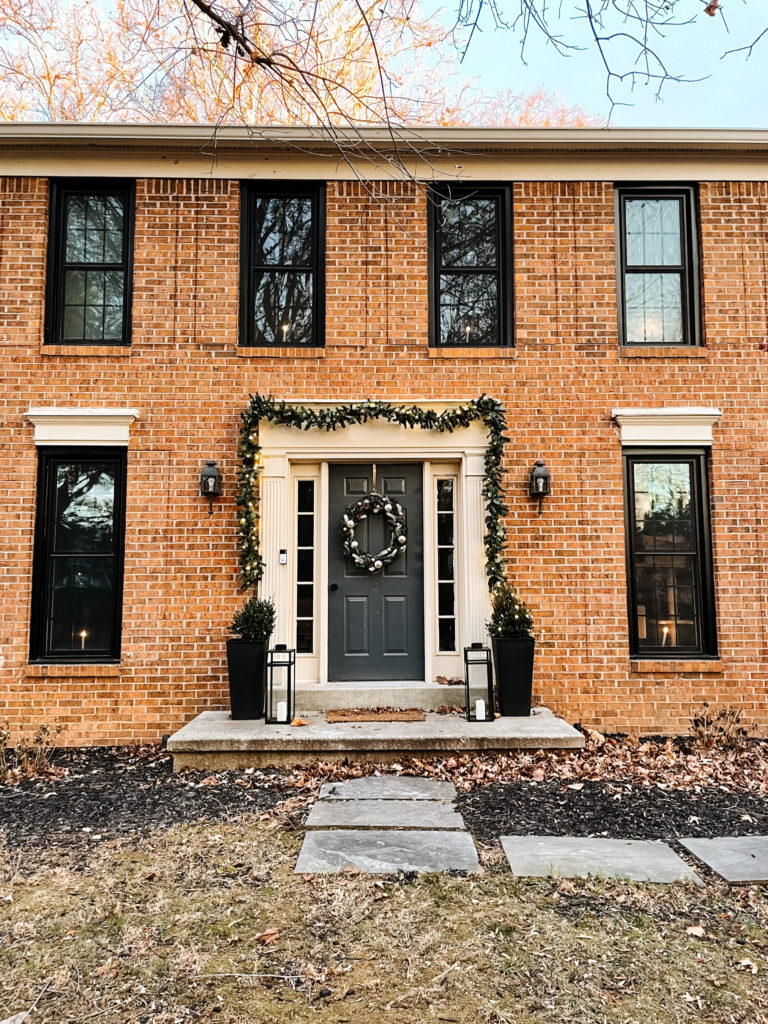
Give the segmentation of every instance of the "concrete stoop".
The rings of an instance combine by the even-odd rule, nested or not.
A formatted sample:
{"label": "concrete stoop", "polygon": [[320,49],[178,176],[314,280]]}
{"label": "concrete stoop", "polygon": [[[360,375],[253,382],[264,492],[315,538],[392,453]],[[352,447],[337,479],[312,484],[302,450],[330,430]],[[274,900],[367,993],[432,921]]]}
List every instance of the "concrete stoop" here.
{"label": "concrete stoop", "polygon": [[504,752],[516,749],[578,749],[584,746],[584,735],[544,707],[536,707],[528,718],[499,718],[492,722],[467,722],[463,716],[453,714],[443,715],[427,711],[423,722],[326,723],[324,713],[316,711],[301,712],[306,726],[268,725],[261,721],[232,721],[228,711],[204,711],[168,740],[168,750],[173,755],[175,771],[185,768],[212,770],[238,769],[267,766],[293,766],[319,760],[338,762],[390,762],[411,755],[423,757],[475,752]]}

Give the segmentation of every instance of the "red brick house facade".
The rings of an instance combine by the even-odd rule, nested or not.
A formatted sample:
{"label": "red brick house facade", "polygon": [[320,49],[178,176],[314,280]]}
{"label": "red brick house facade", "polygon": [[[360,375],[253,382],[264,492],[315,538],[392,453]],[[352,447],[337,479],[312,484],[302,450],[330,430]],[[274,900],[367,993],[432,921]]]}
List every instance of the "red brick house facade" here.
{"label": "red brick house facade", "polygon": [[[440,410],[486,394],[502,402],[508,425],[503,469],[507,573],[533,611],[537,630],[534,698],[570,720],[613,731],[681,733],[701,702],[740,704],[762,734],[768,725],[768,606],[765,523],[768,482],[768,132],[434,130],[418,136],[411,178],[398,181],[339,157],[330,144],[285,129],[252,140],[236,129],[220,133],[214,145],[207,129],[15,125],[0,127],[0,340],[5,354],[1,400],[5,475],[0,613],[0,716],[18,730],[60,720],[67,744],[156,740],[206,709],[227,706],[225,640],[233,611],[241,601],[236,493],[240,414],[255,393],[314,408],[371,398]],[[265,428],[259,528],[266,567],[261,591],[278,599],[277,639],[299,647],[299,687],[323,686],[332,677],[337,636],[329,593],[334,467],[347,467],[347,495],[370,489],[372,466],[394,488],[413,465],[424,514],[419,586],[406,615],[420,602],[416,675],[461,674],[461,646],[483,638],[488,609],[483,563],[482,429],[477,425],[446,437],[372,423],[332,433]],[[267,197],[303,195],[312,182],[312,257],[254,255],[244,235]],[[123,472],[125,507],[106,533],[91,504],[87,530],[59,550],[58,486],[77,494],[79,471],[108,464],[118,505]],[[267,278],[309,289],[316,306],[304,308],[300,342],[281,344],[279,318],[251,321]],[[98,207],[99,257],[87,254],[95,227],[64,220],[86,195],[126,197],[111,231],[107,205]],[[90,593],[95,624],[80,630],[78,581],[109,576],[107,590]],[[224,485],[211,516],[198,486],[207,459],[216,459]],[[540,517],[527,482],[538,457],[551,471],[552,490]],[[429,226],[444,195],[458,200],[459,219]],[[475,228],[485,241],[457,256],[455,244]],[[92,332],[81,324],[99,314],[103,338]],[[104,632],[103,648],[90,646],[93,630]],[[111,306],[106,281],[123,290]]]}

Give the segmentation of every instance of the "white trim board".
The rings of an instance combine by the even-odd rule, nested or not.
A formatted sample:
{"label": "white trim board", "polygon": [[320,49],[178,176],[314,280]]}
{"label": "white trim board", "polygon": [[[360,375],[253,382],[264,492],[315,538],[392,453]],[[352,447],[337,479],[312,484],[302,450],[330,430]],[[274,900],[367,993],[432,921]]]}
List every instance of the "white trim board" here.
{"label": "white trim board", "polygon": [[139,410],[132,408],[78,408],[56,407],[31,407],[25,415],[35,427],[34,445],[71,446],[128,446],[130,438],[130,427],[139,415]]}
{"label": "white trim board", "polygon": [[623,446],[711,446],[713,442],[712,426],[722,417],[722,411],[716,408],[694,407],[663,407],[659,408],[617,408],[612,411],[612,419],[619,425],[620,441]]}

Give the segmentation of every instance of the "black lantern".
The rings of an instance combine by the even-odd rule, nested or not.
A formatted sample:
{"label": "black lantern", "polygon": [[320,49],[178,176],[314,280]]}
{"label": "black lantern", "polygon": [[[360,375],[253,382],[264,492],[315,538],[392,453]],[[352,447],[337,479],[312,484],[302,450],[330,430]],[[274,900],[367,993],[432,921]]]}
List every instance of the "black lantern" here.
{"label": "black lantern", "polygon": [[215,460],[207,460],[200,477],[200,495],[208,499],[209,505],[209,515],[212,515],[213,505],[213,498],[218,497],[221,493],[221,476]]}
{"label": "black lantern", "polygon": [[[469,647],[464,648],[465,694],[465,712],[467,721],[473,721],[477,722],[494,720],[494,694],[491,653],[490,648],[484,646],[480,643],[474,643]],[[486,700],[478,699],[473,707],[471,701],[471,687],[485,686],[486,690]]]}
{"label": "black lantern", "polygon": [[529,493],[531,497],[537,498],[539,503],[538,510],[540,516],[542,513],[542,502],[544,497],[548,497],[551,492],[551,480],[550,473],[542,459],[537,459],[530,476],[529,487]]}
{"label": "black lantern", "polygon": [[295,649],[288,649],[285,644],[279,644],[267,651],[267,665],[265,719],[266,724],[290,724],[293,718],[295,702]]}

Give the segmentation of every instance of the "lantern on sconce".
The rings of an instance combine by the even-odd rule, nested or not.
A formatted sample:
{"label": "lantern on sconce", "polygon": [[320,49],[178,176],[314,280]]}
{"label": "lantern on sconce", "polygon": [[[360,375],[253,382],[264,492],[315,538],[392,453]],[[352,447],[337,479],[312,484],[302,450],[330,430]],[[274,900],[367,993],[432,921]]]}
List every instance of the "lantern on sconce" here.
{"label": "lantern on sconce", "polygon": [[209,504],[209,515],[212,515],[213,507],[213,498],[221,495],[221,476],[215,460],[207,460],[200,477],[200,494],[208,500]]}
{"label": "lantern on sconce", "polygon": [[537,459],[531,472],[529,484],[529,493],[531,497],[538,499],[538,514],[542,515],[542,503],[544,498],[550,496],[551,492],[551,477],[548,469],[542,459]]}

